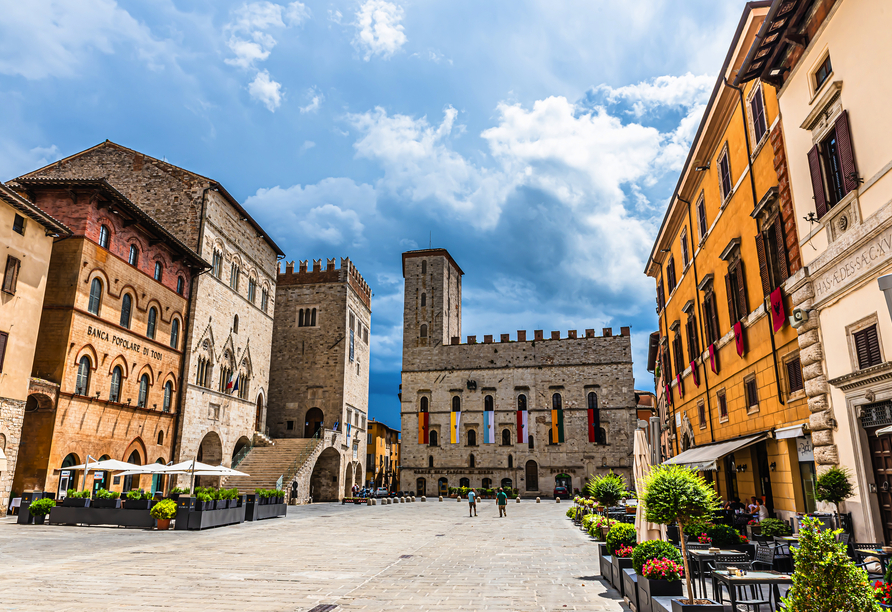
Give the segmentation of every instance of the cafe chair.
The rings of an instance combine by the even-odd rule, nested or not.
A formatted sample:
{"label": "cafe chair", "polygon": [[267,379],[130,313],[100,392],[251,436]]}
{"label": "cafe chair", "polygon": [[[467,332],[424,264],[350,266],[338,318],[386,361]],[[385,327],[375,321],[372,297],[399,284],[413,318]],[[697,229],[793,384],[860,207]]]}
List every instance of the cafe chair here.
{"label": "cafe chair", "polygon": [[689,551],[694,550],[708,550],[711,546],[707,544],[691,543],[686,543],[685,549]]}
{"label": "cafe chair", "polygon": [[774,544],[774,557],[779,569],[786,572],[787,568],[791,573],[793,570],[793,564],[792,553],[790,549],[789,542],[780,537],[775,537]]}
{"label": "cafe chair", "polygon": [[859,552],[859,549],[875,549],[880,550],[886,544],[873,542],[875,543],[855,542],[854,549],[855,565],[867,571],[870,580],[883,580],[883,565],[877,557],[869,553],[865,553]]}
{"label": "cafe chair", "polygon": [[[705,573],[711,577],[713,571],[717,568],[719,564],[730,564],[733,566],[736,564],[745,564],[749,563],[749,558],[747,553],[733,553],[729,554],[719,554],[715,555],[714,559],[706,561],[706,571]],[[716,583],[713,578],[713,593],[716,593]]]}
{"label": "cafe chair", "polygon": [[[770,612],[771,608],[771,603],[770,598],[764,598],[762,591],[762,585],[751,584],[732,587],[736,591],[735,596],[738,609],[742,606],[746,608],[747,612],[753,610],[756,612],[761,612],[763,604]],[[721,562],[717,561],[715,565],[717,570],[726,570],[730,567],[735,567],[742,570],[753,571],[753,562]],[[713,590],[714,600],[717,596],[718,603],[723,604],[724,590],[725,585],[713,579]]]}
{"label": "cafe chair", "polygon": [[775,559],[775,553],[774,548],[768,545],[756,545],[755,557],[753,564],[757,569],[772,570],[774,569]]}

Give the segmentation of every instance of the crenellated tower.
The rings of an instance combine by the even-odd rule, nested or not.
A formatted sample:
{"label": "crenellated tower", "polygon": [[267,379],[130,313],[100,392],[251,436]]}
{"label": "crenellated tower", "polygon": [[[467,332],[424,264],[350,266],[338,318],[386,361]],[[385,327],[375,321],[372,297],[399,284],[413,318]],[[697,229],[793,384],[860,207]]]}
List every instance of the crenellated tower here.
{"label": "crenellated tower", "polygon": [[404,302],[403,355],[404,361],[412,349],[449,345],[452,337],[461,337],[461,279],[463,272],[446,249],[427,249],[405,252],[401,255],[405,290]]}

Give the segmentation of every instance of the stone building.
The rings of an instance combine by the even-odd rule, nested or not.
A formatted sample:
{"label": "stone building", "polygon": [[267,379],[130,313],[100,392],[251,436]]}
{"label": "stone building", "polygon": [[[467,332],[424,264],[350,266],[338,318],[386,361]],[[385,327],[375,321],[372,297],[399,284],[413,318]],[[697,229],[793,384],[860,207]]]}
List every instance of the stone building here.
{"label": "stone building", "polygon": [[348,258],[342,258],[338,269],[335,259],[328,259],[324,270],[321,260],[314,260],[310,271],[307,261],[301,261],[296,272],[292,261],[277,278],[276,301],[267,424],[270,435],[274,440],[319,437],[322,445],[300,488],[317,501],[335,500],[350,492],[354,484],[362,486],[365,472],[362,464],[366,454],[370,352],[371,289]]}
{"label": "stone building", "polygon": [[0,355],[0,517],[5,515],[15,472],[35,350],[50,261],[54,240],[71,234],[67,227],[4,185],[0,182],[0,242],[6,246],[5,258],[0,259]]}
{"label": "stone building", "polygon": [[508,334],[501,334],[497,343],[487,334],[479,344],[473,335],[461,344],[461,279],[463,272],[445,248],[403,252],[404,308],[401,402],[402,426],[400,488],[422,495],[444,494],[450,487],[465,486],[491,488],[509,486],[528,496],[551,495],[556,484],[580,490],[590,475],[615,471],[631,478],[633,434],[637,422],[629,327],[623,327],[617,337],[607,328],[599,338],[591,328],[583,335],[571,330],[564,339],[554,330],[547,339],[540,330],[530,338],[521,330],[513,342]]}
{"label": "stone building", "polygon": [[103,179],[19,178],[15,186],[35,204],[69,226],[73,235],[53,245],[34,361],[13,488],[17,491],[48,490],[63,498],[67,489],[102,488],[125,490],[133,488],[158,489],[164,486],[160,478],[112,477],[102,472],[91,473],[91,482],[83,482],[81,473],[64,469],[88,460],[115,459],[140,465],[171,460],[184,362],[185,321],[195,276],[210,267],[196,254]]}
{"label": "stone building", "polygon": [[229,463],[235,454],[252,444],[255,432],[265,432],[275,292],[276,259],[284,253],[219,182],[105,140],[97,146],[61,160],[29,174],[26,178],[42,177],[106,179],[108,183],[212,265],[211,271],[195,279],[189,313],[185,317],[185,365],[174,456],[181,460],[197,457],[208,464]]}
{"label": "stone building", "polygon": [[370,420],[368,425],[366,467],[366,486],[375,488],[382,487],[386,488],[390,491],[396,491],[400,485],[399,473],[400,461],[400,431],[375,420]]}

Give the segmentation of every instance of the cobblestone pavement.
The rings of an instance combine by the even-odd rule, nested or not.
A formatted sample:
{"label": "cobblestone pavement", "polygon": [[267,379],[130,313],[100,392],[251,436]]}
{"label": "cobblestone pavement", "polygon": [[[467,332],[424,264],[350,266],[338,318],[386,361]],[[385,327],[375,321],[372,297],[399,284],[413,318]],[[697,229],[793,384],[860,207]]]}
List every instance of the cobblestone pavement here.
{"label": "cobblestone pavement", "polygon": [[271,610],[308,611],[319,605],[335,605],[334,612],[394,610],[603,611],[629,610],[616,593],[599,580],[596,546],[564,517],[567,504],[525,502],[508,504],[509,517],[500,520],[493,501],[480,501],[478,518],[467,518],[467,503],[421,501],[417,503],[368,507],[325,504],[289,508],[289,517],[199,532],[134,530],[117,528],[15,525],[13,516],[0,520],[0,610],[44,608],[55,610],[236,610],[244,612]]}

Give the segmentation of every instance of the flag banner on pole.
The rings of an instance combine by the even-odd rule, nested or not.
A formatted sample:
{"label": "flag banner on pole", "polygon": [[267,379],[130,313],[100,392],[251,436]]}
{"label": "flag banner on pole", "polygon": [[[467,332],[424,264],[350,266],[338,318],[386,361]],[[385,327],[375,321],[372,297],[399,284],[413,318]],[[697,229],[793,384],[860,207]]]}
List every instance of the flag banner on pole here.
{"label": "flag banner on pole", "polygon": [[599,428],[599,416],[596,409],[592,408],[588,408],[588,434],[590,443],[596,443],[601,442],[598,440]]}
{"label": "flag banner on pole", "polygon": [[346,428],[346,435],[349,440],[351,429],[352,424],[348,422]]}
{"label": "flag banner on pole", "polygon": [[692,375],[695,386],[699,387],[700,385],[699,375],[697,362],[693,360],[689,363],[692,371]]}
{"label": "flag banner on pole", "polygon": [[456,444],[460,444],[460,434],[459,430],[460,424],[461,412],[451,412],[451,443]]}
{"label": "flag banner on pole", "polygon": [[671,385],[667,383],[665,386],[665,395],[667,403],[667,405],[672,405],[673,403],[672,398]]}
{"label": "flag banner on pole", "polygon": [[735,338],[735,344],[738,355],[742,357],[746,353],[745,344],[744,333],[744,329],[741,322],[738,322],[733,325],[734,336]]}
{"label": "flag banner on pole", "polygon": [[684,392],[683,379],[681,374],[677,374],[676,377],[677,386],[680,398],[684,398]]}
{"label": "flag banner on pole", "polygon": [[528,412],[525,410],[517,410],[517,434],[518,444],[521,444],[528,439]]}
{"label": "flag banner on pole", "polygon": [[235,377],[234,383],[230,383],[232,387],[232,391],[233,393],[239,389],[239,383],[240,375]]}
{"label": "flag banner on pole", "polygon": [[556,443],[564,443],[563,409],[552,409],[552,440]]}
{"label": "flag banner on pole", "polygon": [[234,384],[233,377],[231,374],[226,385],[226,391],[232,391],[233,385]]}
{"label": "flag banner on pole", "polygon": [[776,333],[787,323],[783,301],[783,296],[782,289],[779,287],[770,294],[770,301],[772,324],[773,331]]}
{"label": "flag banner on pole", "polygon": [[718,374],[718,359],[717,354],[715,348],[715,343],[709,345],[709,357],[711,369],[714,373]]}
{"label": "flag banner on pole", "polygon": [[488,443],[490,444],[495,442],[494,413],[494,411],[484,411],[485,430],[484,431],[484,443]]}
{"label": "flag banner on pole", "polygon": [[418,412],[418,432],[419,436],[418,440],[420,445],[429,445],[429,412]]}

